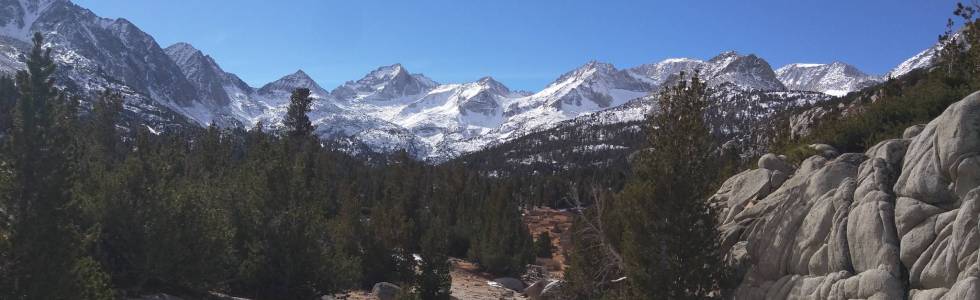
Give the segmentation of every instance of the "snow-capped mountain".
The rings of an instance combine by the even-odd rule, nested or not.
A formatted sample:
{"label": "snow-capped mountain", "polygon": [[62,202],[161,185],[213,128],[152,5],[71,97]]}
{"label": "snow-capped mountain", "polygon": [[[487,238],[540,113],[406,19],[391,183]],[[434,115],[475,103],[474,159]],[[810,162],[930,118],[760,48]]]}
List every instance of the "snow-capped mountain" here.
{"label": "snow-capped mountain", "polygon": [[629,71],[653,85],[659,87],[665,85],[668,81],[676,78],[676,76],[682,72],[689,75],[694,72],[706,69],[706,61],[687,58],[670,58],[657,63],[643,65],[630,69]]}
{"label": "snow-capped mountain", "polygon": [[215,122],[226,127],[251,125],[249,121],[265,111],[266,107],[254,102],[251,98],[255,90],[234,74],[226,72],[209,56],[187,43],[178,43],[163,49],[167,54],[175,62],[189,82],[194,86],[198,93],[197,99],[206,109],[198,116],[189,116],[200,123],[205,124]]}
{"label": "snow-capped mountain", "polygon": [[898,65],[898,66],[884,76],[884,78],[896,78],[906,74],[916,69],[932,67],[930,66],[936,65],[938,52],[942,49],[941,44],[937,44],[922,51]]}
{"label": "snow-capped mountain", "polygon": [[257,90],[257,94],[263,97],[266,102],[273,106],[287,102],[293,90],[299,88],[308,88],[311,92],[311,97],[323,99],[330,97],[330,93],[325,90],[306,73],[302,69],[285,76],[275,81],[268,83]]}
{"label": "snow-capped mountain", "polygon": [[778,79],[775,73],[769,63],[753,54],[745,55],[741,55],[733,51],[720,54],[708,61],[710,68],[705,71],[709,85],[716,86],[725,83],[732,83],[740,87],[768,91],[783,91],[787,89]]}
{"label": "snow-capped mountain", "polygon": [[400,63],[376,69],[360,80],[348,82],[341,86],[331,92],[332,96],[338,99],[346,99],[358,101],[367,100],[376,100],[385,101],[410,96],[423,94],[439,84],[421,74],[410,74]]}
{"label": "snow-capped mountain", "polygon": [[821,92],[827,94],[837,96],[841,96],[846,94],[874,84],[879,81],[877,77],[865,74],[853,66],[840,62],[834,62],[830,64],[806,64],[802,63],[790,64],[780,68],[775,72],[779,80],[790,90],[809,91]]}
{"label": "snow-capped mountain", "polygon": [[[292,91],[297,88],[310,88],[315,99],[310,115],[321,138],[381,152],[405,149],[418,157],[442,160],[554,127],[567,120],[582,119],[599,112],[604,123],[633,122],[644,117],[650,106],[632,102],[678,80],[680,72],[697,73],[713,87],[727,90],[726,95],[760,93],[780,93],[792,90],[812,90],[833,94],[858,88],[866,75],[841,63],[811,67],[797,64],[782,68],[777,74],[765,60],[757,56],[726,52],[707,60],[678,58],[621,70],[610,64],[593,61],[562,75],[542,90],[534,93],[513,91],[491,77],[463,83],[441,84],[421,74],[411,73],[401,64],[379,67],[361,78],[328,91],[301,70],[258,88],[251,87],[234,74],[226,71],[211,57],[189,44],[181,43],[162,49],[153,38],[125,19],[105,19],[66,0],[0,0],[0,72],[9,75],[24,67],[24,54],[31,48],[30,39],[33,32],[42,32],[59,66],[56,76],[58,84],[77,95],[90,96],[104,89],[120,91],[125,95],[127,115],[157,130],[168,128],[216,123],[222,126],[253,126],[260,123],[273,128],[280,127]],[[933,63],[932,51],[928,50],[891,72],[897,74]]]}
{"label": "snow-capped mountain", "polygon": [[479,150],[487,146],[507,141],[534,132],[549,129],[563,121],[622,105],[629,101],[649,94],[654,88],[651,84],[626,71],[620,70],[609,64],[592,61],[563,75],[540,92],[530,95],[513,94],[497,98],[504,109],[502,118],[492,118],[498,124],[478,135],[462,136],[462,139],[446,141],[438,145],[433,155],[436,159]]}
{"label": "snow-capped mountain", "polygon": [[407,150],[418,157],[428,152],[428,146],[407,129],[377,116],[370,111],[347,105],[335,98],[303,71],[300,70],[263,86],[247,97],[264,108],[263,114],[244,120],[253,124],[260,122],[273,129],[280,128],[289,105],[289,97],[295,89],[304,88],[311,90],[311,96],[314,100],[309,114],[311,121],[316,127],[316,134],[325,140],[333,140],[350,146],[350,150],[358,151],[365,150],[380,152],[390,152],[398,150]]}
{"label": "snow-capped mountain", "polygon": [[720,54],[706,61],[687,58],[677,58],[667,59],[657,63],[643,65],[630,69],[631,73],[642,76],[650,83],[656,86],[670,85],[678,79],[677,75],[682,71],[689,76],[695,72],[711,86],[717,86],[726,83],[732,83],[745,89],[750,89],[772,91],[782,91],[786,88],[766,61],[753,54],[743,55],[733,51],[729,51]]}
{"label": "snow-capped mountain", "polygon": [[186,78],[176,64],[159,46],[153,38],[125,19],[111,19],[101,18],[67,0],[1,0],[0,6],[0,73],[9,75],[24,67],[24,54],[30,50],[32,33],[39,32],[44,34],[46,45],[52,48],[53,58],[59,66],[55,75],[57,83],[73,93],[90,96],[99,91],[109,89],[121,92],[126,98],[126,108],[128,116],[142,120],[156,130],[188,123],[181,116],[191,115],[206,104],[199,102],[196,89]]}

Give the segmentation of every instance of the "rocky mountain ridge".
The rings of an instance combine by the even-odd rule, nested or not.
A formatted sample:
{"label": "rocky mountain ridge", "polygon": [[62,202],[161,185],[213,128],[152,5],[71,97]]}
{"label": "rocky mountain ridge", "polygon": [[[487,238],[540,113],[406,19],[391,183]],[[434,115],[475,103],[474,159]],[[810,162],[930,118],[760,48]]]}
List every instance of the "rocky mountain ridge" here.
{"label": "rocky mountain ridge", "polygon": [[[417,157],[439,161],[554,127],[561,122],[617,107],[653,92],[676,81],[680,72],[692,73],[696,71],[713,87],[731,84],[746,92],[754,90],[776,92],[803,89],[838,94],[861,88],[862,73],[845,67],[844,72],[797,75],[788,84],[763,58],[728,51],[708,60],[672,59],[623,70],[606,63],[590,62],[559,77],[540,92],[532,93],[515,92],[490,77],[467,83],[441,84],[421,74],[410,73],[402,64],[380,67],[358,80],[348,82],[332,90],[325,89],[302,70],[258,88],[251,87],[235,75],[222,69],[214,59],[189,44],[179,43],[164,49],[149,35],[125,19],[105,19],[66,0],[0,0],[0,63],[0,73],[10,74],[23,66],[23,55],[29,48],[28,38],[33,31],[43,33],[59,65],[58,82],[75,93],[89,96],[104,89],[118,90],[126,96],[127,110],[134,119],[141,120],[158,132],[166,128],[210,124],[250,127],[260,123],[273,128],[278,127],[291,91],[296,88],[310,88],[317,99],[312,114],[322,138],[366,145],[369,150],[382,152],[405,149]],[[920,59],[903,65],[903,70],[928,65],[928,60]],[[623,120],[643,118],[646,110],[628,110],[641,115],[616,115]]]}
{"label": "rocky mountain ridge", "polygon": [[834,62],[830,64],[792,64],[779,68],[775,72],[779,80],[792,90],[812,91],[824,93],[835,96],[843,96],[850,92],[858,90],[876,84],[882,80],[878,77],[867,75],[856,68],[845,63],[839,62]]}

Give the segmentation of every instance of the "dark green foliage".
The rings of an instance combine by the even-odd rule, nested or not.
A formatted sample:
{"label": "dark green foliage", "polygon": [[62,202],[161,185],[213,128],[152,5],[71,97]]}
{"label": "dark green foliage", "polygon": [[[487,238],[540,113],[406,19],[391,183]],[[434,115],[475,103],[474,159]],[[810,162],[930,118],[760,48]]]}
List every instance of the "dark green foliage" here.
{"label": "dark green foliage", "polygon": [[27,70],[18,72],[17,77],[18,92],[9,139],[4,140],[4,173],[10,175],[2,194],[2,211],[6,212],[3,231],[5,251],[1,256],[8,260],[0,264],[0,298],[13,299],[66,299],[84,295],[105,299],[109,296],[100,268],[84,254],[85,243],[82,229],[75,223],[79,211],[72,192],[76,171],[76,147],[72,138],[76,127],[76,103],[55,87],[50,77],[56,69],[48,49],[43,49],[43,37],[37,33],[34,38],[34,48],[27,60]]}
{"label": "dark green foliage", "polygon": [[[707,203],[707,198],[720,179],[720,175],[727,170],[723,158],[731,155],[719,150],[705,122],[706,85],[695,76],[662,91],[659,98],[659,112],[650,117],[647,144],[649,149],[638,154],[633,160],[633,173],[622,192],[612,198],[596,190],[596,205],[585,212],[573,227],[573,250],[570,263],[568,292],[575,298],[684,299],[708,298],[716,295],[727,272],[719,245],[715,212]],[[616,280],[621,276],[627,279]]]}
{"label": "dark green foliage", "polygon": [[[17,100],[10,129],[2,134],[0,225],[0,299],[116,298],[163,292],[199,299],[212,291],[261,299],[311,299],[324,294],[391,281],[410,288],[408,292],[423,299],[449,299],[449,235],[464,256],[473,244],[483,245],[476,259],[488,257],[487,270],[518,273],[531,249],[516,203],[506,203],[514,193],[512,185],[468,171],[458,165],[432,166],[417,162],[404,153],[367,162],[321,146],[306,115],[312,102],[307,91],[295,91],[283,136],[265,133],[261,124],[248,131],[212,127],[156,135],[141,124],[126,124],[122,116],[124,101],[118,93],[102,92],[81,120],[76,120],[75,103],[57,91],[46,77],[53,69],[45,51],[36,50],[28,72],[19,75],[13,94],[1,94]],[[495,205],[488,204],[487,193],[498,195]],[[493,216],[503,222],[494,222],[478,216]],[[0,92],[5,92],[5,82],[0,78]]]}
{"label": "dark green foliage", "polygon": [[478,218],[482,227],[477,233],[476,239],[472,241],[468,256],[477,261],[487,270],[491,273],[516,276],[522,273],[528,263],[533,262],[533,241],[525,225],[521,219],[518,206],[507,193],[509,188],[490,190],[489,197],[485,203],[486,207],[476,210],[486,213]]}
{"label": "dark green foliage", "polygon": [[14,81],[12,78],[4,76],[0,76],[0,136],[6,135],[13,126],[14,108],[16,107],[17,97],[18,94],[15,85]]}
{"label": "dark green foliage", "polygon": [[696,75],[688,81],[683,81],[676,86],[665,89],[660,96],[659,113],[651,117],[651,129],[649,133],[649,144],[652,149],[645,152],[636,160],[633,177],[615,203],[616,214],[623,229],[621,246],[626,275],[629,279],[630,294],[637,298],[656,299],[689,299],[706,298],[719,289],[725,269],[719,244],[715,212],[708,206],[707,199],[719,179],[721,169],[715,143],[703,118],[706,106],[705,85]]}
{"label": "dark green foliage", "polygon": [[415,292],[420,299],[430,299],[435,300],[450,299],[450,292],[451,284],[450,269],[451,265],[446,254],[447,249],[447,241],[445,237],[446,228],[438,218],[430,221],[428,228],[422,237],[421,244],[419,273],[415,281]]}
{"label": "dark green foliage", "polygon": [[553,249],[552,240],[548,231],[542,233],[534,243],[534,247],[536,256],[542,258],[551,258],[553,255]]}
{"label": "dark green foliage", "polygon": [[289,136],[295,138],[308,138],[312,136],[314,128],[307,114],[311,108],[312,100],[309,89],[301,88],[294,91],[291,96],[290,103],[285,117],[284,124]]}

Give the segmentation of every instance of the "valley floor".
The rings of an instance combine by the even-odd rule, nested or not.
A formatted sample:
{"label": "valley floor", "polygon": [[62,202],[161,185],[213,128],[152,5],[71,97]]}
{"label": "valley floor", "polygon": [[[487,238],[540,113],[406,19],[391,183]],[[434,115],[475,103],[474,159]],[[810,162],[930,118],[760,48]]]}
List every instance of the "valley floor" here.
{"label": "valley floor", "polygon": [[[549,278],[555,279],[562,278],[566,266],[564,254],[570,245],[570,230],[574,216],[569,212],[547,208],[535,208],[524,213],[524,221],[532,235],[536,238],[542,233],[548,231],[553,238],[552,240],[555,252],[552,259],[538,258],[536,264],[543,267]],[[453,299],[470,300],[529,299],[520,293],[501,286],[493,282],[497,276],[481,271],[478,265],[472,262],[456,258],[451,258],[452,269],[450,274],[452,278],[451,293]],[[370,300],[377,299],[368,291],[352,291],[347,293],[336,295],[334,299],[363,300]]]}

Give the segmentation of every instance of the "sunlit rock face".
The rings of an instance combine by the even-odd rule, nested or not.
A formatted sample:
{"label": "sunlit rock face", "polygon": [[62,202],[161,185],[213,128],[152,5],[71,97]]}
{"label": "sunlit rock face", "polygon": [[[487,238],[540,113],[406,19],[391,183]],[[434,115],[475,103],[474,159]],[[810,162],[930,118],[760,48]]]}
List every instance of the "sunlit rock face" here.
{"label": "sunlit rock face", "polygon": [[864,153],[846,153],[835,157],[815,156],[806,160],[786,179],[781,175],[785,170],[775,156],[768,156],[763,168],[744,172],[729,179],[711,200],[721,210],[723,242],[739,272],[741,281],[735,292],[737,299],[902,299],[977,299],[980,295],[980,225],[980,94],[975,93],[952,105],[940,116],[927,125],[912,128],[900,139],[883,141]]}

